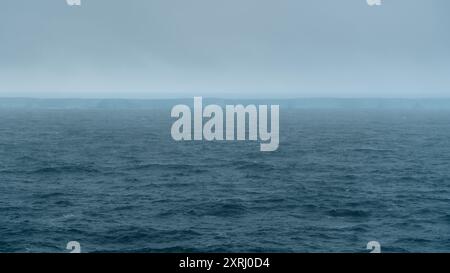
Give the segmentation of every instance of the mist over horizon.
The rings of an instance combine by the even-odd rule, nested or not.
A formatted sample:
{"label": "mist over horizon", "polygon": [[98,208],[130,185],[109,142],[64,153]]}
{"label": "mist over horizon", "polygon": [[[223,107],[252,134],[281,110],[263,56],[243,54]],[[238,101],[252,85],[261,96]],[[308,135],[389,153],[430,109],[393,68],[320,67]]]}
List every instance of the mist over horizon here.
{"label": "mist over horizon", "polygon": [[[203,101],[205,105],[213,104],[223,107],[227,105],[280,105],[282,110],[299,109],[311,109],[360,110],[364,109],[369,110],[437,110],[446,112],[450,110],[450,98],[444,99],[415,99],[357,98],[309,98],[285,99],[279,98],[275,99],[265,98],[224,98],[204,97]],[[125,109],[134,110],[163,109],[167,111],[176,105],[181,104],[193,106],[193,98],[142,99],[94,98],[89,99],[71,98],[44,99],[42,98],[0,98],[0,110],[17,109],[27,110],[34,109],[57,109],[61,110],[68,109],[90,109],[121,110]]]}

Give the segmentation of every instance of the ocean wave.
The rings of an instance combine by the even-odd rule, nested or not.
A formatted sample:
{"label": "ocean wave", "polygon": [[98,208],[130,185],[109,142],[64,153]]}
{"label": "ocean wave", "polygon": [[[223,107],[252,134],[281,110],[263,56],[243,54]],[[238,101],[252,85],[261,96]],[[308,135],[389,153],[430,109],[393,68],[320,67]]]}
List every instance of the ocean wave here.
{"label": "ocean wave", "polygon": [[347,217],[362,218],[366,218],[370,216],[371,214],[370,212],[362,210],[346,209],[332,209],[327,211],[327,215],[334,217]]}
{"label": "ocean wave", "polygon": [[72,165],[67,166],[49,167],[44,167],[38,168],[27,173],[32,174],[57,174],[78,173],[100,173],[101,171],[95,168],[88,166]]}

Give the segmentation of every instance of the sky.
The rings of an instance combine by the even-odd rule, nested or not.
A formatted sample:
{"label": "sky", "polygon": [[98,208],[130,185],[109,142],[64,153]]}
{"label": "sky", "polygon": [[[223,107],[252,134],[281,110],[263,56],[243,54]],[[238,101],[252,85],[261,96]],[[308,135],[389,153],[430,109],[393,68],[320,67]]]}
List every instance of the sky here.
{"label": "sky", "polygon": [[64,0],[3,0],[0,9],[0,97],[77,98],[168,98],[197,96],[235,98],[320,98],[324,97],[341,98],[427,98],[450,97],[450,0],[383,0],[382,6],[369,6],[365,0],[81,0],[81,6],[68,6]]}

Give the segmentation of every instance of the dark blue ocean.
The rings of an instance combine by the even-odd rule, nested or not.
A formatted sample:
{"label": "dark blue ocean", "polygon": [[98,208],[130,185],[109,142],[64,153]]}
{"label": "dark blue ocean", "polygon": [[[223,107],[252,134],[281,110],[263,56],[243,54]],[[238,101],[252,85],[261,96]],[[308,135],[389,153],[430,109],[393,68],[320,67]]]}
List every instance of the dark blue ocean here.
{"label": "dark blue ocean", "polygon": [[343,109],[282,109],[280,124],[280,149],[272,153],[259,152],[259,142],[174,142],[170,134],[170,109],[53,109],[0,109],[0,252],[67,252],[66,245],[68,241],[79,241],[84,252],[367,252],[366,243],[379,240],[383,252],[450,252],[450,110]]}

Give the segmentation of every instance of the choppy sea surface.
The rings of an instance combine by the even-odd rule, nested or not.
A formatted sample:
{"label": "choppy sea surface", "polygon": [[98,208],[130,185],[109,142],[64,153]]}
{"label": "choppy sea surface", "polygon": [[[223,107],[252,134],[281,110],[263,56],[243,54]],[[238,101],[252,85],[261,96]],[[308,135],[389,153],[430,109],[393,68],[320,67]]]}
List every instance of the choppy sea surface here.
{"label": "choppy sea surface", "polygon": [[67,241],[79,241],[83,252],[365,252],[368,241],[379,241],[384,252],[450,252],[450,111],[416,110],[318,110],[282,109],[280,127],[281,141],[279,150],[272,153],[259,152],[259,142],[174,142],[170,135],[170,110],[48,110],[2,109],[0,113],[0,252],[65,252]]}

